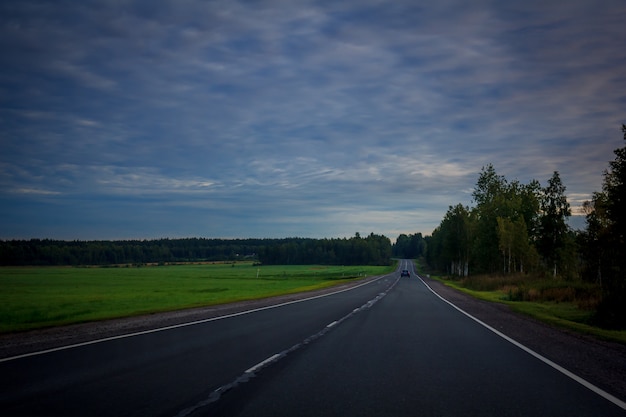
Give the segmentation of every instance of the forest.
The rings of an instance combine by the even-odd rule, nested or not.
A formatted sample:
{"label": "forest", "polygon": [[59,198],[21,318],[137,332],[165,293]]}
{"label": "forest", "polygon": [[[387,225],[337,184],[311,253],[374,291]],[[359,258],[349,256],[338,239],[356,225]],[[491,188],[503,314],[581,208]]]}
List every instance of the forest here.
{"label": "forest", "polygon": [[[582,205],[586,216],[586,230],[574,231],[567,225],[571,211],[559,173],[555,171],[544,187],[535,179],[524,185],[517,180],[511,181],[496,173],[492,164],[482,168],[472,195],[474,206],[455,205],[450,207],[439,225],[427,239],[426,261],[432,267],[450,276],[467,277],[471,274],[527,275],[547,279],[595,283],[601,287],[601,300],[596,314],[601,322],[610,327],[626,327],[626,242],[626,146],[614,151],[615,157],[603,174],[602,190],[594,192],[591,199]],[[626,142],[626,126],[622,124],[622,131]]]}
{"label": "forest", "polygon": [[168,263],[181,262],[255,260],[262,264],[275,265],[317,264],[340,265],[390,265],[392,253],[391,241],[385,236],[372,233],[363,239],[357,232],[353,238],[318,239],[304,238],[265,239],[213,239],[197,238],[111,241],[70,241],[41,239],[0,241],[0,266],[45,265],[139,265],[151,263]]}

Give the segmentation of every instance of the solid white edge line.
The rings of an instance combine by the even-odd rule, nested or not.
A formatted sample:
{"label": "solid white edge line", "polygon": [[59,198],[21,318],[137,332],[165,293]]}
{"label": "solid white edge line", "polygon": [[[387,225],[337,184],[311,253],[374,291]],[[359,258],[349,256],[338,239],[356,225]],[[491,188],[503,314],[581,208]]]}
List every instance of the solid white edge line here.
{"label": "solid white edge line", "polygon": [[521,349],[575,381],[602,397],[623,409],[626,410],[626,402],[625,402],[596,386],[590,382],[575,374],[517,341],[504,334],[463,310],[451,302],[442,297],[436,292],[417,274],[416,275],[425,286],[434,294],[439,298],[463,314],[514,345]]}
{"label": "solid white edge line", "polygon": [[235,317],[260,311],[276,308],[296,303],[308,301],[333,295],[352,290],[368,285],[392,274],[390,273],[352,287],[347,288],[329,293],[283,303],[258,308],[216,317],[178,324],[154,329],[120,335],[73,344],[58,347],[14,356],[0,359],[0,363],[7,362],[24,358],[41,355],[74,348],[126,338],[149,334],[179,328],[196,325],[219,320]]}

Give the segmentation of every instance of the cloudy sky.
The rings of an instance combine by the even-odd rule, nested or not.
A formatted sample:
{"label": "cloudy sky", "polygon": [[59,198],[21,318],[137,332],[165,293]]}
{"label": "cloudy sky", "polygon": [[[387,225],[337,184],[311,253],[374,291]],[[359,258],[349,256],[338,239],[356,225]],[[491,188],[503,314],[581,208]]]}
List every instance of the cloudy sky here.
{"label": "cloudy sky", "polygon": [[0,1],[0,238],[115,239],[175,237],[346,237],[373,232],[395,239],[399,233],[432,233],[450,204],[472,205],[471,192],[482,167],[490,163],[509,180],[547,182],[554,170],[559,171],[573,207],[601,188],[602,173],[622,143],[621,123],[626,123],[626,4],[623,0],[466,1],[462,0],[370,0],[164,1],[142,0],[64,1]]}

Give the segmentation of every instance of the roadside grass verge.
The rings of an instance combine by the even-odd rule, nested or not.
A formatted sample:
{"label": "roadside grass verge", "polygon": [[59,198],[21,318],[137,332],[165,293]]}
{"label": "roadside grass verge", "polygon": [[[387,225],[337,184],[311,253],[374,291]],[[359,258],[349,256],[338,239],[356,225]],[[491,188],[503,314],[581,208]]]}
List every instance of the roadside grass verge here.
{"label": "roadside grass verge", "polygon": [[[600,295],[599,290],[595,285],[579,282],[572,282],[548,279],[542,279],[525,276],[474,276],[464,279],[453,279],[436,275],[429,276],[449,286],[481,300],[506,304],[514,311],[534,318],[545,323],[580,333],[594,336],[602,339],[626,344],[626,331],[612,330],[603,329],[592,325],[594,310],[597,305]],[[418,262],[418,266],[421,271],[427,269],[422,269]]]}
{"label": "roadside grass verge", "polygon": [[0,333],[18,332],[32,329],[198,307],[228,303],[320,289],[374,275],[381,275],[392,271],[395,267],[355,266],[351,267],[307,265],[263,266],[243,263],[188,264],[134,267],[130,266],[108,267],[0,267]]}

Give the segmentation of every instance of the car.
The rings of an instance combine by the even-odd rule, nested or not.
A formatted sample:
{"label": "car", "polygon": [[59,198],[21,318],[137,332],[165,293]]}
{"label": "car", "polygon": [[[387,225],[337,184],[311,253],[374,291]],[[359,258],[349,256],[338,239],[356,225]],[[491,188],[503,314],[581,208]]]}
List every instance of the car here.
{"label": "car", "polygon": [[402,277],[410,277],[410,274],[408,270],[403,270],[402,269],[400,277],[401,276]]}

